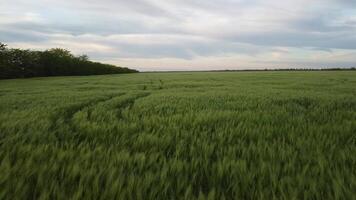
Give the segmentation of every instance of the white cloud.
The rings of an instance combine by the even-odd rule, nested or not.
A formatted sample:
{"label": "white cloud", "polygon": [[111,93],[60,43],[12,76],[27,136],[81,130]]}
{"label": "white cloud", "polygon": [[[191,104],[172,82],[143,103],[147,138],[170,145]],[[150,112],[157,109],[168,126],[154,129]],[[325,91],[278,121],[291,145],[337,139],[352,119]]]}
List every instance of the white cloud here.
{"label": "white cloud", "polygon": [[313,67],[328,66],[345,66],[356,65],[355,53],[356,49],[356,10],[354,1],[348,0],[290,0],[282,1],[272,0],[268,1],[258,0],[198,0],[194,1],[186,0],[105,0],[101,1],[91,0],[65,0],[61,1],[49,0],[4,0],[0,8],[0,39],[11,46],[17,47],[42,49],[54,47],[60,47],[67,48],[78,54],[86,53],[95,60],[146,70],[172,70],[222,69],[227,68],[231,69],[255,67],[256,68],[298,66],[304,67],[308,65]]}

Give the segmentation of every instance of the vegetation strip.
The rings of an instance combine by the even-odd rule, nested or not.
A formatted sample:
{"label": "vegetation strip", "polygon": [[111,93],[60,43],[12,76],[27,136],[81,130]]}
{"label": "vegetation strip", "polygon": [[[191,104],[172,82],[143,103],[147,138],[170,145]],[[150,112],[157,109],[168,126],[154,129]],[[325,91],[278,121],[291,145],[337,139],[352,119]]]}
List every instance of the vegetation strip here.
{"label": "vegetation strip", "polygon": [[355,199],[356,183],[356,89],[356,71],[277,72],[223,72],[139,73],[101,76],[59,77],[32,79],[0,80],[0,166],[0,199]]}
{"label": "vegetation strip", "polygon": [[138,71],[122,67],[118,67],[113,65],[90,61],[88,55],[75,56],[69,51],[65,49],[55,48],[43,51],[24,50],[20,49],[9,48],[4,44],[0,43],[0,79],[34,77],[57,76],[68,76],[91,75],[110,74],[129,73],[133,73]]}

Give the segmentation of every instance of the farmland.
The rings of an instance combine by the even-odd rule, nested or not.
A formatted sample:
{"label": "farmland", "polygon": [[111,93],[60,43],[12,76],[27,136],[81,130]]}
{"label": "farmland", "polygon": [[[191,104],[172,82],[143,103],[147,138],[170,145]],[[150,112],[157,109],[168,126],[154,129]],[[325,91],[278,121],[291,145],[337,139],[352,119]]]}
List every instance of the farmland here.
{"label": "farmland", "polygon": [[356,72],[348,71],[324,72],[204,72],[146,73],[77,77],[59,77],[4,80],[0,81],[0,199],[274,199],[356,199]]}

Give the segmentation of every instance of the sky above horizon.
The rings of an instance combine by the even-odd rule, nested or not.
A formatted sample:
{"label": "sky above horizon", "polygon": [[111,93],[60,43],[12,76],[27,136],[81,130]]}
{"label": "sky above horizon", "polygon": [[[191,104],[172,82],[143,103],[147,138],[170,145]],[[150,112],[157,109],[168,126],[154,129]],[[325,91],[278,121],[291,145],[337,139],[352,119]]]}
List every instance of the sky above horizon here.
{"label": "sky above horizon", "polygon": [[350,0],[188,0],[61,0],[0,0],[0,42],[6,43],[11,47],[41,50],[57,47],[69,49],[76,55],[86,54],[93,60],[137,69],[143,71],[198,70],[249,69],[286,68],[356,67],[356,0]]}

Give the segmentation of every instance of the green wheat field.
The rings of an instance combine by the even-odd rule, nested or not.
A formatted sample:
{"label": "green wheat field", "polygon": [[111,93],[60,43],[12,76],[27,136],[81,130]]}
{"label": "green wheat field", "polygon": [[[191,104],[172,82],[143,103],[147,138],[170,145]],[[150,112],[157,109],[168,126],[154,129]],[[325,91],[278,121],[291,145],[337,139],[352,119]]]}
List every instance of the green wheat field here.
{"label": "green wheat field", "polygon": [[4,80],[0,81],[0,199],[190,199],[356,199],[356,71],[276,72],[200,72],[148,73],[79,77],[59,77]]}

